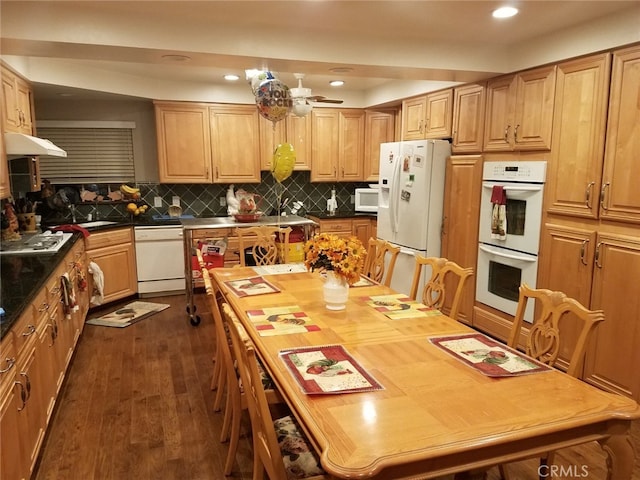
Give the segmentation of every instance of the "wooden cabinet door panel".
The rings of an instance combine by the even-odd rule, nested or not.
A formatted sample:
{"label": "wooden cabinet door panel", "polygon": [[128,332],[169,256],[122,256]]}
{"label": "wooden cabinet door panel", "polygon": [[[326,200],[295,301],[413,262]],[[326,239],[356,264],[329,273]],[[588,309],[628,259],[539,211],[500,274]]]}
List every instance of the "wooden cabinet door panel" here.
{"label": "wooden cabinet door panel", "polygon": [[640,296],[637,291],[640,280],[640,238],[604,233],[600,233],[597,240],[598,244],[594,270],[591,309],[604,309],[606,319],[599,326],[588,353],[586,371],[588,381],[607,389],[616,391],[640,399],[640,379],[634,366],[640,365],[640,321]]}
{"label": "wooden cabinet door panel", "polygon": [[322,109],[317,108],[312,111],[312,119],[313,123],[312,132],[312,160],[311,181],[338,181],[337,160],[340,154],[339,133],[339,114],[336,110]]}
{"label": "wooden cabinet door panel", "polygon": [[364,111],[360,110],[340,111],[340,135],[339,133],[340,154],[338,158],[339,162],[339,180],[349,182],[362,181],[363,177],[364,143],[364,126],[365,120]]}
{"label": "wooden cabinet door panel", "polygon": [[[115,245],[90,251],[88,254],[92,261],[96,262],[103,272],[104,276],[104,304],[117,299],[124,298],[137,292],[137,283],[135,254],[133,244],[128,245]],[[92,283],[90,280],[90,288]]]}
{"label": "wooden cabinet door panel", "polygon": [[486,89],[484,85],[480,85],[472,84],[454,89],[454,107],[452,133],[453,140],[452,149],[453,153],[474,153],[482,151],[482,144],[484,128],[485,96]]}
{"label": "wooden cabinet door panel", "polygon": [[[589,308],[591,297],[593,262],[596,245],[596,232],[591,230],[552,224],[544,224],[539,260],[539,273],[536,287],[557,291],[561,291],[582,303],[585,307]],[[580,321],[568,314],[563,319],[560,326],[562,338],[561,349],[558,362],[560,366],[566,368],[580,333]]]}
{"label": "wooden cabinet door panel", "polygon": [[362,243],[365,249],[368,249],[368,241],[371,236],[376,236],[371,234],[371,223],[370,219],[352,219],[352,235],[358,238]]}
{"label": "wooden cabinet door panel", "polygon": [[380,111],[366,110],[365,117],[364,151],[363,176],[364,181],[372,182],[373,181],[377,182],[379,178],[380,148],[380,143],[393,142],[395,138],[395,111]]}
{"label": "wooden cabinet door panel", "polygon": [[[0,470],[4,479],[11,480],[29,478],[28,471],[26,473],[22,461],[23,456],[20,447],[20,443],[17,438],[17,434],[20,430],[20,417],[18,409],[21,408],[20,387],[13,385],[13,375],[11,375],[11,387],[7,389],[6,393],[0,393],[0,444],[2,447],[2,454],[0,457]],[[15,372],[15,365],[11,371]]]}
{"label": "wooden cabinet door panel", "polygon": [[511,145],[510,136],[512,135],[514,126],[512,122],[514,111],[515,90],[516,88],[515,77],[511,75],[490,80],[487,85],[487,100],[485,116],[484,137],[484,151],[507,151],[512,149]]}
{"label": "wooden cabinet door panel", "polygon": [[427,96],[422,96],[402,101],[402,127],[401,140],[419,140],[425,138],[425,122],[427,111]]}
{"label": "wooden cabinet door panel", "polygon": [[310,170],[312,159],[312,115],[307,115],[304,117],[298,117],[294,115],[289,115],[286,119],[286,141],[293,145],[296,155],[296,160],[294,170]]}
{"label": "wooden cabinet door panel", "polygon": [[268,120],[259,114],[260,157],[260,170],[270,170],[271,168],[274,152],[278,145],[285,142],[286,132],[286,121],[280,121],[275,123]]}
{"label": "wooden cabinet door panel", "polygon": [[211,148],[208,107],[204,106],[175,104],[164,104],[156,103],[156,126],[157,130],[159,173],[160,182],[169,183],[211,183],[212,179],[211,160]]}
{"label": "wooden cabinet door panel", "polygon": [[638,190],[640,173],[640,46],[637,46],[614,53],[611,87],[610,105],[604,165],[600,216],[604,220],[613,220],[636,223],[640,223],[640,194]]}
{"label": "wooden cabinet door panel", "polygon": [[594,219],[598,217],[604,141],[603,130],[605,132],[611,55],[607,53],[559,64],[557,71],[552,157],[548,165],[546,192],[548,200],[548,212]]}
{"label": "wooden cabinet door panel", "polygon": [[213,183],[251,183],[260,182],[260,150],[259,127],[259,114],[254,105],[239,105],[227,106],[217,105],[209,108],[210,115],[212,163],[214,171]]}
{"label": "wooden cabinet door panel", "polygon": [[442,91],[427,95],[426,114],[426,129],[424,138],[434,138],[438,139],[451,137],[452,128],[453,96],[453,90],[449,89]]}
{"label": "wooden cabinet door panel", "polygon": [[555,96],[555,65],[524,72],[516,76],[516,97],[513,136],[514,145],[516,149],[525,150],[549,150],[551,146],[551,137],[553,117],[553,111]]}
{"label": "wooden cabinet door panel", "polygon": [[[451,260],[463,267],[470,267],[476,270],[477,258],[477,244],[482,176],[482,155],[467,155],[465,156],[452,156],[447,162],[445,181],[445,193],[442,238],[442,256]],[[475,275],[466,284],[458,316],[458,320],[471,325],[475,298]],[[449,313],[451,305],[451,295],[445,300],[444,311]],[[455,288],[451,280],[447,279],[445,286],[446,291],[451,291]]]}

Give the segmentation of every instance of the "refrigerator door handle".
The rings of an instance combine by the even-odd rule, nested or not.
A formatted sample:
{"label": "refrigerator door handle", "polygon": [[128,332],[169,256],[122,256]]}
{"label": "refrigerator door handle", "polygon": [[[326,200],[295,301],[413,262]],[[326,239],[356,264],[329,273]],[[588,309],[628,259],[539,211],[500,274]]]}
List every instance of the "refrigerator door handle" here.
{"label": "refrigerator door handle", "polygon": [[399,192],[400,174],[400,156],[398,156],[394,165],[392,178],[391,182],[389,208],[391,228],[394,233],[398,233],[399,200],[398,196]]}

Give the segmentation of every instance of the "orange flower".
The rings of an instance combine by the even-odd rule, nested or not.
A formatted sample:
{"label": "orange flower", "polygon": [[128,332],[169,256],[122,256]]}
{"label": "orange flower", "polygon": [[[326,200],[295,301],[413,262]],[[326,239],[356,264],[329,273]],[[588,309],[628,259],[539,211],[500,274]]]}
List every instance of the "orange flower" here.
{"label": "orange flower", "polygon": [[345,278],[348,283],[352,284],[358,281],[360,277],[360,273],[363,267],[366,255],[366,251],[358,238],[354,236],[347,238],[343,238],[332,234],[322,233],[316,235],[305,244],[305,264],[308,270],[314,271],[317,270],[323,271],[330,270]]}

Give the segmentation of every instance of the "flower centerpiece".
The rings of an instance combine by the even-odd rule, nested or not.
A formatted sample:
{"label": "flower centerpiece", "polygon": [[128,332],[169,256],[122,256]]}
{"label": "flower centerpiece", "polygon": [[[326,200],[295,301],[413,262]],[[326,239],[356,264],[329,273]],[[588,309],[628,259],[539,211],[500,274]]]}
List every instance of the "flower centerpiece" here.
{"label": "flower centerpiece", "polygon": [[360,273],[363,268],[366,251],[361,241],[356,237],[343,238],[333,234],[321,233],[315,236],[306,242],[304,250],[305,254],[305,264],[308,270],[332,271],[351,285],[360,280]]}

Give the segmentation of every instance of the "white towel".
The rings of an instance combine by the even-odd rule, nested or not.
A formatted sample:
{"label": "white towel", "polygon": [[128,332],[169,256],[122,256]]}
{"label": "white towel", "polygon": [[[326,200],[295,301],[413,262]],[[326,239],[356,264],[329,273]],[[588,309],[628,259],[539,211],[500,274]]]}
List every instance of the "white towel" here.
{"label": "white towel", "polygon": [[93,305],[101,305],[104,300],[104,276],[103,272],[99,266],[95,262],[91,261],[88,267],[88,271],[93,277],[93,287],[92,296],[90,302]]}

